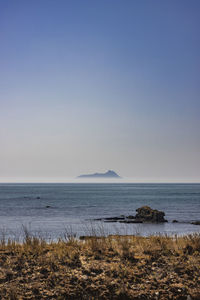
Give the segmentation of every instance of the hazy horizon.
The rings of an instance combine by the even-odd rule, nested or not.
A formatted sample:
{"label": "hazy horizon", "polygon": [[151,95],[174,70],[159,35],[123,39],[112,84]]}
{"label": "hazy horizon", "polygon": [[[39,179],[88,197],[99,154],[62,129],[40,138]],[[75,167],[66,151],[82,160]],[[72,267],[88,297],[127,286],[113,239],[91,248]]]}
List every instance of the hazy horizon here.
{"label": "hazy horizon", "polygon": [[179,184],[200,184],[200,179],[199,181],[191,178],[173,178],[175,179],[167,178],[138,178],[124,177],[113,179],[115,178],[105,178],[107,179],[99,178],[89,178],[65,177],[50,177],[31,177],[33,178],[27,177],[22,178],[18,177],[11,177],[7,178],[0,178],[0,184],[7,183],[33,183],[37,184],[48,183],[72,183],[76,184],[81,183],[113,183],[130,183],[153,184],[157,184],[161,183],[166,184],[170,183]]}
{"label": "hazy horizon", "polygon": [[113,170],[123,177],[122,182],[200,182],[200,57],[200,4],[199,0],[137,1],[105,1],[79,1],[50,0],[38,1],[4,1],[0,2],[0,133],[0,182],[57,182],[74,181],[78,175]]}

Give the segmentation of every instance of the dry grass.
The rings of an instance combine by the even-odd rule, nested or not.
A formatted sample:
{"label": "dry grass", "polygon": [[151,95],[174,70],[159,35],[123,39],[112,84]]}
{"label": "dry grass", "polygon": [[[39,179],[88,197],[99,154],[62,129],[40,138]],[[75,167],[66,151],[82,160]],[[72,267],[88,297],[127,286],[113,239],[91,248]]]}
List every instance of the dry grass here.
{"label": "dry grass", "polygon": [[97,299],[177,299],[181,300],[200,299],[200,235],[196,234],[183,237],[153,236],[147,238],[136,236],[116,236],[101,237],[95,236],[77,240],[73,234],[68,234],[57,242],[48,243],[41,238],[33,237],[25,230],[24,242],[20,244],[10,240],[6,242],[3,238],[0,243],[0,299]]}

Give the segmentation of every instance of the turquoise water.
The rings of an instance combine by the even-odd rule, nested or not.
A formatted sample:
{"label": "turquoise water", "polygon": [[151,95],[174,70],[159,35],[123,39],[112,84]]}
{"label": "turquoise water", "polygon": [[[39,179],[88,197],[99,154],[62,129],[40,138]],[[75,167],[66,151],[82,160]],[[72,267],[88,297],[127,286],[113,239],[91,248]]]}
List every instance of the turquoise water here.
{"label": "turquoise water", "polygon": [[[22,234],[22,225],[26,226],[31,233],[43,235],[43,237],[55,239],[63,236],[64,233],[73,231],[80,235],[91,234],[94,228],[100,234],[118,233],[125,234],[137,234],[146,235],[158,233],[165,234],[183,234],[195,232],[200,232],[200,226],[190,225],[190,221],[200,220],[200,184],[125,184],[81,183],[73,184],[0,184],[0,235],[5,235],[6,237],[17,238]],[[147,205],[155,209],[161,210],[165,212],[168,223],[160,224],[128,224],[95,222],[93,219],[98,218],[135,214],[135,210],[143,205]],[[181,223],[171,223],[174,219],[178,220]]]}

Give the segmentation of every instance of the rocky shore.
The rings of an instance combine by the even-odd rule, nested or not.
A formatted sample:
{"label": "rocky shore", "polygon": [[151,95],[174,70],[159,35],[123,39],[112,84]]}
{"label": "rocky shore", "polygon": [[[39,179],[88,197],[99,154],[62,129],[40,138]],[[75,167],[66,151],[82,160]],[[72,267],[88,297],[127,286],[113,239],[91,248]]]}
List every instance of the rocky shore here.
{"label": "rocky shore", "polygon": [[0,246],[0,298],[5,300],[32,299],[54,299],[58,300],[67,299],[116,299],[121,300],[125,299],[142,300],[157,299],[164,300],[168,299],[183,300],[200,300],[200,234],[182,237],[152,236],[147,238],[136,236],[124,236],[92,237],[81,240],[68,236],[68,240],[49,243],[35,237],[26,236],[23,244],[1,241]]}

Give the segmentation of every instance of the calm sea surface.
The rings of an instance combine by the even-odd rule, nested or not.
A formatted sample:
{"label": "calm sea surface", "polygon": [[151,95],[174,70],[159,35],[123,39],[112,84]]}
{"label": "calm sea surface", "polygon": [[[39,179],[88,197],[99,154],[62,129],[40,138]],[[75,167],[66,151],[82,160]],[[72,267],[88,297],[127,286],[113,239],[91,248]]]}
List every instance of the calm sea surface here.
{"label": "calm sea surface", "polygon": [[[55,239],[73,231],[80,235],[92,234],[94,229],[100,234],[118,233],[125,234],[137,234],[146,235],[158,233],[165,234],[183,234],[195,232],[200,232],[200,226],[188,224],[192,221],[200,220],[200,184],[110,184],[111,183],[103,184],[76,183],[74,184],[0,184],[0,236],[5,235],[6,237],[17,238],[22,234],[22,225],[26,226],[30,232],[41,235],[46,238],[50,238]],[[165,212],[168,223],[160,224],[135,224],[103,223],[99,221],[91,221],[96,218],[135,214],[135,210],[143,205],[147,205],[155,209],[161,210]],[[174,219],[178,220],[181,223],[171,223]]]}

